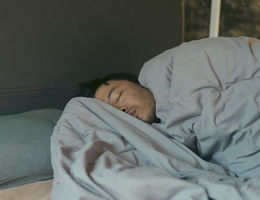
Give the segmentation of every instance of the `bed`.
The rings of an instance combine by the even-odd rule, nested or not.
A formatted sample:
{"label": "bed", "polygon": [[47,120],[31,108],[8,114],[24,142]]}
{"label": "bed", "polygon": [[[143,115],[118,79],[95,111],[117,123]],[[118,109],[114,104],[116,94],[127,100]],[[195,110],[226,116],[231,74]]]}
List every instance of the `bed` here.
{"label": "bed", "polygon": [[97,200],[102,199],[153,199],[168,200],[185,199],[258,200],[260,193],[260,97],[260,40],[246,37],[229,38],[221,37],[188,42],[168,50],[146,62],[141,70],[139,77],[139,82],[152,91],[156,101],[156,112],[161,122],[148,124],[97,99],[82,97],[73,98],[66,106],[54,130],[51,141],[52,164],[54,172],[54,178],[51,198],[56,200],[85,199]]}
{"label": "bed", "polygon": [[128,1],[123,3],[119,0],[105,1],[78,0],[74,1],[50,0],[40,2],[31,0],[19,1],[0,1],[0,47],[1,60],[0,65],[0,162],[0,200],[21,199],[47,200],[51,192],[53,173],[50,157],[50,139],[53,129],[61,115],[65,106],[70,99],[77,96],[79,92],[77,84],[113,72],[127,72],[138,74],[144,62],[167,48],[178,45],[182,42],[182,3],[178,0],[174,1],[168,0],[161,3],[157,1]]}
{"label": "bed", "polygon": [[35,200],[33,199],[42,200],[49,200],[50,198],[51,191],[52,185],[52,181],[50,178],[49,180],[33,182],[34,183],[25,184],[20,186],[9,188],[4,190],[0,190],[0,195],[1,199],[6,200],[12,200],[16,199],[23,200]]}

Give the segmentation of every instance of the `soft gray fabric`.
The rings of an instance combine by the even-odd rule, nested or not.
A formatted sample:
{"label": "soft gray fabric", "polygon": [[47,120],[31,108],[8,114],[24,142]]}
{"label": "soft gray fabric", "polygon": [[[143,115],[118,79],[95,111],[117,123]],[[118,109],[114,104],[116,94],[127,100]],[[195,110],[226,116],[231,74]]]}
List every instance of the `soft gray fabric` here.
{"label": "soft gray fabric", "polygon": [[166,134],[188,146],[199,153],[201,157],[211,162],[217,163],[236,174],[237,176],[252,178],[260,175],[260,41],[256,39],[243,37],[237,38],[224,38],[206,39],[185,43],[178,47],[167,51],[147,62],[142,69],[139,78],[141,84],[150,89],[154,94],[156,101],[156,111],[161,123],[156,126]]}
{"label": "soft gray fabric", "polygon": [[89,199],[94,200],[104,199],[141,200],[184,200],[198,199],[201,200],[211,199],[232,200],[242,200],[240,199],[254,200],[258,199],[260,194],[260,178],[256,177],[251,179],[239,178],[235,177],[232,173],[215,164],[207,162],[202,159],[181,143],[167,136],[159,130],[157,126],[147,124],[103,102],[89,98],[79,97],[71,100],[66,107],[54,130],[51,140],[52,163],[54,171],[54,179],[51,200],[85,200]]}
{"label": "soft gray fabric", "polygon": [[39,109],[41,110],[36,110],[19,114],[0,116],[0,189],[15,186],[39,180],[43,180],[52,177],[52,171],[50,159],[50,137],[57,120],[61,114],[61,111],[56,109]]}

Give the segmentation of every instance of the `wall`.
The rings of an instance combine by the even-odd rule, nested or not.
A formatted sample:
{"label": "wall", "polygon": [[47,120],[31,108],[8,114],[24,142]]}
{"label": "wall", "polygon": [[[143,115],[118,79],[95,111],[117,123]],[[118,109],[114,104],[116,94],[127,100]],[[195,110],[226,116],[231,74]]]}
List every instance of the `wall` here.
{"label": "wall", "polygon": [[182,35],[181,0],[166,0],[162,1],[152,0],[133,0],[129,1],[115,0],[22,0],[0,0],[0,110],[0,114],[9,113],[42,107],[62,107],[68,99],[75,95],[77,91],[76,86],[80,82],[99,77],[107,73],[125,71],[137,74],[145,61],[166,49],[180,44]]}

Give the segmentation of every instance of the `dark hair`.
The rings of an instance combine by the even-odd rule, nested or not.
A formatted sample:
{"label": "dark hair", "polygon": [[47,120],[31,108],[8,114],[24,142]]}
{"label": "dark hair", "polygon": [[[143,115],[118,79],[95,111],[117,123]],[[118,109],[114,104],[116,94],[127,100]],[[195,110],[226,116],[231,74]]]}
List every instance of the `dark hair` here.
{"label": "dark hair", "polygon": [[109,74],[99,79],[95,79],[91,81],[80,83],[77,85],[80,87],[81,91],[79,95],[80,96],[87,97],[91,97],[93,98],[97,89],[98,89],[100,85],[104,84],[108,84],[107,82],[110,80],[126,80],[134,82],[139,84],[138,79],[138,78],[136,75],[128,73],[112,73],[114,74]]}

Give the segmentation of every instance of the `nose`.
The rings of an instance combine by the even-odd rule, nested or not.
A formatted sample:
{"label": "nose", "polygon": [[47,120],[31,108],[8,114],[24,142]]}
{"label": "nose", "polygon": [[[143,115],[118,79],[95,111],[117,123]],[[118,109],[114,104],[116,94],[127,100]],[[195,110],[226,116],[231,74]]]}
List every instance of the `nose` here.
{"label": "nose", "polygon": [[127,112],[127,108],[125,107],[121,107],[120,109],[122,110],[120,111]]}

